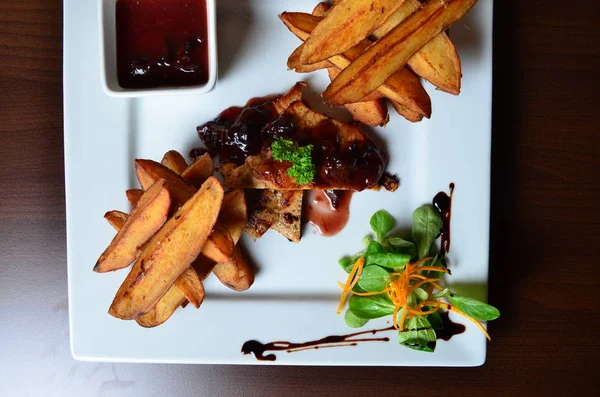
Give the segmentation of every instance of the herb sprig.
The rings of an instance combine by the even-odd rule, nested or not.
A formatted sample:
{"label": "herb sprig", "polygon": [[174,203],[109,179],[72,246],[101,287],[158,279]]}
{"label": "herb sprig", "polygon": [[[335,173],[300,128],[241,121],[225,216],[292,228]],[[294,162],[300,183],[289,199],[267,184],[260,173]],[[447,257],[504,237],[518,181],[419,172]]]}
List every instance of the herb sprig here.
{"label": "herb sprig", "polygon": [[349,258],[343,258],[338,262],[349,275],[345,285],[341,284],[343,291],[337,313],[342,311],[347,295],[351,294],[345,316],[346,325],[356,328],[366,325],[369,320],[391,315],[399,332],[398,340],[401,345],[417,350],[431,352],[435,350],[436,332],[442,325],[439,310],[448,310],[457,313],[474,322],[489,339],[487,332],[480,322],[493,320],[499,317],[500,313],[495,307],[468,297],[459,295],[442,286],[442,275],[451,273],[436,252],[435,241],[440,235],[442,227],[442,219],[438,210],[430,205],[424,205],[413,212],[411,233],[403,238],[388,235],[395,225],[395,219],[383,209],[373,215],[370,221],[371,228],[378,238],[365,237],[366,250]]}
{"label": "herb sprig", "polygon": [[312,153],[313,145],[299,146],[296,142],[289,140],[280,137],[272,143],[271,147],[273,158],[277,161],[288,161],[293,164],[287,170],[289,176],[294,178],[298,184],[307,184],[313,181],[316,170],[312,160]]}

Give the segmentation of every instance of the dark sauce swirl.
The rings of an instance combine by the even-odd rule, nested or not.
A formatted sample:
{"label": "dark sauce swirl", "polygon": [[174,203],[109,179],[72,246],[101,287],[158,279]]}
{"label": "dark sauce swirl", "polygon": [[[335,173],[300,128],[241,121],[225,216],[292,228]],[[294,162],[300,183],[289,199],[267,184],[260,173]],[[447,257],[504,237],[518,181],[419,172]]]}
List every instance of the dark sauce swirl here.
{"label": "dark sauce swirl", "polygon": [[[241,352],[245,355],[252,354],[258,361],[275,361],[277,358],[275,354],[264,354],[268,352],[283,351],[290,353],[306,350],[350,346],[356,346],[360,343],[371,342],[387,342],[391,339],[387,337],[373,337],[361,338],[360,336],[369,334],[374,335],[381,332],[396,330],[393,326],[385,328],[364,331],[343,335],[332,335],[320,339],[298,343],[283,341],[264,343],[254,340],[249,340],[242,345]],[[448,341],[455,335],[463,333],[466,328],[464,325],[453,322],[449,317],[447,312],[441,313],[442,327],[440,330],[436,330],[437,339]]]}

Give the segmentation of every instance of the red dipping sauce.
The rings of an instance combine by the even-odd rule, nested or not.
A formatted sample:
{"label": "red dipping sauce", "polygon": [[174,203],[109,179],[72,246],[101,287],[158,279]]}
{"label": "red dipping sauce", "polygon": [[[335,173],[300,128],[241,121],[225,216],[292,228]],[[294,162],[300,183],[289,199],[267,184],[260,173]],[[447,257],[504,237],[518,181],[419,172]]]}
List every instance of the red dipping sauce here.
{"label": "red dipping sauce", "polygon": [[117,71],[119,85],[123,88],[139,89],[172,86],[188,86],[203,85],[208,81],[209,73],[207,33],[207,6],[205,0],[117,0],[116,5]]}

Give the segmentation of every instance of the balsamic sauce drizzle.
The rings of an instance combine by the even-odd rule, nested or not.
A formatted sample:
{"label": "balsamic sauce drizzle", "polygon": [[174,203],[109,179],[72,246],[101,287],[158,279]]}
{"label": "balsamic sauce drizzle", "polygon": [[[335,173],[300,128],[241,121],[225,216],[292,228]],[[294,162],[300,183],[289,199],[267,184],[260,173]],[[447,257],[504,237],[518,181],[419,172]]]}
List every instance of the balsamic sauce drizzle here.
{"label": "balsamic sauce drizzle", "polygon": [[450,226],[451,216],[452,198],[455,185],[454,183],[450,183],[449,187],[450,193],[449,195],[444,192],[439,192],[434,198],[432,202],[433,206],[437,208],[442,217],[443,224],[441,234],[441,245],[440,256],[444,257],[448,252],[450,248]]}
{"label": "balsamic sauce drizzle", "polygon": [[[250,340],[244,343],[240,351],[245,355],[252,354],[258,361],[274,361],[278,358],[274,353],[264,354],[268,352],[285,351],[288,353],[293,353],[306,350],[352,346],[356,346],[360,343],[371,342],[387,342],[391,339],[387,337],[353,338],[358,336],[371,334],[374,335],[381,332],[390,331],[395,331],[394,325],[386,328],[363,331],[344,335],[333,335],[311,341],[300,343],[296,343],[285,341],[279,341],[267,343],[262,343],[255,340]],[[453,336],[463,333],[466,328],[464,325],[453,322],[449,317],[447,311],[440,314],[442,321],[442,330],[436,330],[437,339],[441,339],[447,341]]]}

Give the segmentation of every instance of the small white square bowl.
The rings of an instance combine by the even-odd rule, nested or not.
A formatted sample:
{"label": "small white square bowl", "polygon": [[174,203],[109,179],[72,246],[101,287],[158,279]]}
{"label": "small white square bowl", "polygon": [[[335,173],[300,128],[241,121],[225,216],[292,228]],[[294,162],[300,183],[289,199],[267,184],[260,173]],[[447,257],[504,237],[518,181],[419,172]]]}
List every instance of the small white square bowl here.
{"label": "small white square bowl", "polygon": [[215,0],[205,0],[207,7],[208,61],[209,67],[208,80],[204,85],[175,87],[165,87],[138,89],[129,89],[123,88],[119,85],[117,75],[116,22],[116,0],[99,0],[100,52],[102,82],[104,90],[108,95],[118,97],[136,97],[179,94],[203,94],[211,91],[216,85],[218,74],[216,20],[216,9]]}

